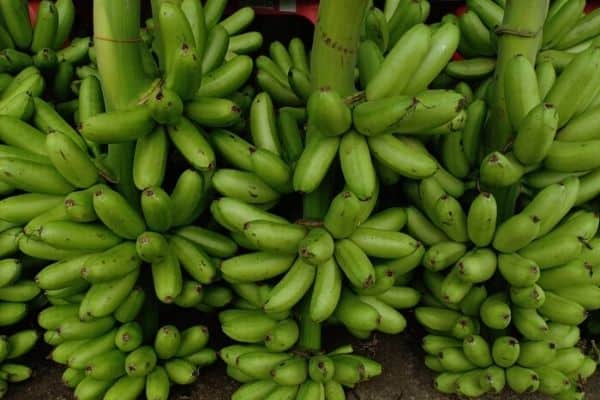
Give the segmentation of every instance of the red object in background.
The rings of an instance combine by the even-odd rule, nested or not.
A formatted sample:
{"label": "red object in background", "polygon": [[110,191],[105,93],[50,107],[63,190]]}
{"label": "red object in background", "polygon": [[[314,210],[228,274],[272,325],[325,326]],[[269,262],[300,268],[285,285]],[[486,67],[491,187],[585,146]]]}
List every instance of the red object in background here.
{"label": "red object in background", "polygon": [[460,17],[468,11],[468,8],[466,4],[458,7],[457,8],[455,11],[455,15]]}
{"label": "red object in background", "polygon": [[238,0],[230,2],[231,11],[241,7],[250,6],[254,8],[255,12],[259,15],[299,15],[309,20],[314,24],[316,22],[319,0]]}
{"label": "red object in background", "polygon": [[586,14],[600,7],[600,1],[598,0],[588,0],[584,11],[585,11]]}
{"label": "red object in background", "polygon": [[32,26],[35,26],[36,23],[38,10],[39,10],[40,0],[30,0],[28,3],[28,7],[29,15]]}

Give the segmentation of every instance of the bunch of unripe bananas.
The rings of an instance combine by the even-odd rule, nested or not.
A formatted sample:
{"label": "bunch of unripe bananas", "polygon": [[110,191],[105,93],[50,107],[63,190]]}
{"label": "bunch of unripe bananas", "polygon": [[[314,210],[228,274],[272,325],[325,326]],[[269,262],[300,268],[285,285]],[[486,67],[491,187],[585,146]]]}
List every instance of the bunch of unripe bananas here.
{"label": "bunch of unripe bananas", "polygon": [[[171,385],[189,385],[197,380],[199,369],[216,361],[216,353],[213,349],[206,347],[209,337],[206,327],[199,325],[192,326],[180,332],[176,326],[168,325],[157,328],[156,321],[149,321],[150,316],[140,314],[136,315],[122,307],[116,317],[121,324],[117,328],[112,321],[98,319],[91,322],[78,322],[78,305],[53,305],[40,313],[38,320],[40,326],[47,330],[45,336],[53,338],[52,345],[56,346],[49,356],[55,362],[67,366],[62,376],[63,383],[73,389],[76,399],[94,399],[98,398],[113,399],[135,399],[143,395],[149,399],[168,399]],[[145,307],[145,313],[152,312],[152,308]],[[137,318],[139,322],[131,318]]]}
{"label": "bunch of unripe bananas", "polygon": [[[0,256],[0,325],[8,328],[0,340],[0,398],[8,384],[28,378],[32,371],[14,361],[33,348],[39,334],[16,326],[31,309],[44,308],[36,317],[54,361],[67,367],[62,378],[79,399],[168,399],[171,384],[193,384],[200,368],[217,361],[205,325],[177,326],[160,318],[181,308],[201,312],[217,312],[222,332],[235,343],[218,352],[230,377],[241,383],[234,400],[344,400],[344,390],[381,374],[381,365],[344,347],[326,353],[320,331],[327,324],[343,326],[350,334],[365,340],[374,333],[399,334],[408,326],[403,310],[414,309],[416,321],[428,331],[422,342],[426,366],[438,374],[434,384],[440,392],[475,397],[509,388],[518,393],[538,391],[560,400],[583,399],[582,384],[596,371],[596,359],[580,345],[587,316],[600,308],[600,249],[598,207],[600,184],[599,86],[598,11],[582,16],[584,0],[467,1],[468,12],[426,25],[431,6],[427,0],[387,0],[383,10],[364,3],[354,34],[336,36],[332,0],[325,0],[310,53],[300,39],[272,43],[254,60],[251,55],[264,46],[261,33],[247,30],[255,18],[252,8],[241,8],[224,18],[227,0],[152,0],[152,16],[142,29],[119,12],[137,13],[113,0],[95,0],[95,43],[84,37],[59,50],[70,31],[75,10],[71,1],[42,1],[35,26],[30,24],[25,3],[17,0],[0,0]],[[339,55],[339,65],[322,63],[327,52]],[[111,37],[130,30],[134,36]],[[590,318],[589,330],[599,329]]]}
{"label": "bunch of unripe bananas", "polygon": [[353,350],[351,346],[344,346],[326,354],[297,354],[270,350],[261,346],[245,345],[234,345],[223,348],[220,352],[220,356],[227,365],[228,376],[244,384],[232,395],[232,400],[294,398],[301,399],[315,399],[338,400],[346,399],[343,386],[353,388],[358,383],[380,375],[382,371],[381,365],[374,361],[364,357],[352,354]]}

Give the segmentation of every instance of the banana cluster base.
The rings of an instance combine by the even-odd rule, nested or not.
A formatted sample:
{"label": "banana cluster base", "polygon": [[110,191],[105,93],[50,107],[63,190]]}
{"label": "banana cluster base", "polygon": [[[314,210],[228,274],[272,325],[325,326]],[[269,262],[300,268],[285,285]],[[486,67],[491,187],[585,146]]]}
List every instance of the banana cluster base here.
{"label": "banana cluster base", "polygon": [[[354,397],[348,392],[348,399],[355,400],[455,400],[455,396],[445,396],[435,391],[432,385],[433,373],[425,368],[422,361],[423,357],[419,341],[421,336],[419,332],[408,332],[394,337],[376,333],[375,340],[364,342],[358,341],[340,329],[327,329],[324,336],[326,348],[333,348],[337,345],[350,343],[354,346],[356,353],[371,356],[383,365],[384,373],[377,379],[358,385]],[[61,383],[62,367],[46,359],[44,351],[28,355],[32,359],[28,363],[36,372],[36,379],[13,385],[4,400],[73,400],[72,391]],[[200,379],[192,386],[173,386],[171,400],[228,400],[237,387],[236,383],[226,376],[224,363],[218,363],[202,370]],[[547,400],[544,395],[517,395],[507,391],[499,396],[483,396],[481,400]],[[600,400],[600,376],[596,375],[586,386],[587,400]],[[204,318],[195,322],[206,324],[211,332],[216,332],[218,328],[216,318],[206,322]],[[229,343],[222,340],[222,335],[215,335],[215,339],[222,341],[214,344],[214,348],[221,348]]]}

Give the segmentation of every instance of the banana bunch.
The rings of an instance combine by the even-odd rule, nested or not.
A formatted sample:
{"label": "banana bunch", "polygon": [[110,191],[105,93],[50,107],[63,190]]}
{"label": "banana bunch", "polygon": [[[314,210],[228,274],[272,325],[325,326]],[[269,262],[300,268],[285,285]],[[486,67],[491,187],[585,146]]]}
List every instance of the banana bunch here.
{"label": "banana bunch", "polygon": [[423,292],[421,306],[415,309],[416,320],[431,333],[423,341],[427,367],[441,374],[436,379],[436,388],[442,392],[477,397],[489,392],[500,392],[506,384],[518,393],[536,391],[559,398],[568,398],[579,390],[578,385],[594,373],[597,364],[579,349],[580,327],[590,311],[600,308],[600,280],[595,269],[600,264],[597,234],[599,222],[598,214],[575,208],[580,183],[577,177],[569,177],[560,182],[548,185],[529,200],[521,211],[501,222],[494,194],[482,192],[473,199],[467,212],[463,211],[461,203],[432,178],[405,185],[405,193],[417,207],[408,209],[407,231],[428,246],[422,262],[425,269],[417,285]]}
{"label": "banana bunch", "polygon": [[[400,207],[387,209],[368,217],[374,204],[364,205],[348,190],[335,197],[322,221],[301,221],[291,223],[281,217],[239,200],[227,197],[213,201],[211,208],[213,217],[223,226],[229,230],[236,242],[251,252],[224,259],[219,267],[223,278],[232,285],[233,289],[243,300],[241,304],[252,311],[232,312],[232,316],[249,314],[235,323],[235,318],[229,325],[229,310],[221,313],[224,332],[230,324],[232,331],[244,330],[250,317],[256,319],[256,329],[248,334],[256,340],[244,340],[226,333],[237,340],[254,343],[263,340],[275,326],[278,320],[285,319],[290,310],[304,298],[310,298],[310,319],[319,323],[333,317],[361,337],[369,336],[371,331],[380,330],[389,333],[399,333],[407,326],[404,317],[395,309],[412,307],[416,301],[401,300],[407,293],[395,294],[395,290],[408,288],[393,288],[397,281],[405,285],[410,279],[409,273],[420,264],[424,249],[421,243],[402,231],[407,221],[406,211]],[[355,313],[355,306],[364,308],[365,313]],[[344,288],[344,278],[348,280],[348,288]],[[262,282],[274,280],[272,286]]]}
{"label": "banana bunch", "polygon": [[[575,0],[573,1],[553,1],[549,8],[543,26],[543,36],[541,40],[541,51],[538,56],[538,62],[542,60],[551,62],[553,66],[561,69],[573,58],[573,54],[579,53],[589,47],[598,34],[598,28],[600,21],[600,13],[596,11],[585,13],[586,0]],[[504,2],[488,0],[466,0],[467,10],[460,17],[449,16],[445,18],[455,20],[461,30],[461,39],[459,49],[461,55],[470,60],[481,60],[496,56],[498,48],[498,36],[502,29],[505,9]]]}
{"label": "banana bunch", "polygon": [[[39,296],[40,291],[33,280],[25,279],[28,267],[33,265],[25,265],[21,260],[12,258],[5,258],[0,261],[0,324],[3,328],[0,337],[0,398],[4,397],[8,390],[8,383],[19,382],[29,379],[32,374],[31,368],[19,363],[19,358],[29,352],[35,345],[39,337],[38,332],[33,329],[23,330],[10,334],[6,333],[15,331],[9,327],[18,323],[24,319],[32,307],[39,303]],[[14,230],[11,234],[3,234],[6,240],[5,251],[12,247],[8,242],[16,243],[18,232]]]}
{"label": "banana bunch", "polygon": [[[383,15],[387,23],[388,39],[389,44],[393,46],[403,34],[415,25],[425,22],[429,16],[431,8],[431,4],[426,0],[411,1],[401,0],[386,0],[383,9]],[[373,23],[381,18],[378,15],[381,11],[375,8],[372,8],[366,18],[367,33],[369,31],[368,26],[378,26]],[[372,38],[372,35],[367,35],[366,38]]]}
{"label": "banana bunch", "polygon": [[[86,73],[92,67],[80,66],[92,57],[88,57],[92,46],[90,37],[69,37],[75,20],[76,12],[73,0],[41,1],[37,13],[35,25],[32,26],[29,16],[27,2],[16,0],[10,0],[3,3],[0,9],[3,23],[0,27],[0,69],[4,82],[8,82],[12,79],[11,74],[17,74],[29,67],[37,68],[46,79],[53,98],[58,101],[67,101],[71,96],[71,84],[75,77]],[[15,99],[22,103],[27,103],[26,97],[21,96]],[[0,111],[3,114],[13,115],[9,110]]]}
{"label": "banana bunch", "polygon": [[[130,301],[129,307],[122,307],[110,320],[86,322],[79,321],[79,306],[75,304],[52,305],[41,312],[38,317],[38,324],[46,329],[45,340],[54,347],[49,357],[54,361],[67,367],[62,376],[63,383],[74,390],[75,396],[80,399],[104,398],[109,399],[134,399],[145,394],[147,399],[168,399],[171,384],[186,385],[196,382],[200,368],[216,362],[216,351],[206,347],[209,337],[207,328],[201,325],[192,326],[182,331],[170,324],[157,329],[155,316],[143,315],[154,311],[149,307],[140,313],[134,304],[144,304],[143,290],[136,301]],[[117,327],[115,321],[122,322]]]}
{"label": "banana bunch", "polygon": [[223,348],[219,353],[221,358],[227,365],[227,374],[234,379],[244,384],[232,395],[232,400],[251,400],[285,398],[292,399],[346,399],[344,387],[353,388],[359,383],[369,380],[381,374],[382,369],[380,364],[368,358],[352,354],[353,350],[351,346],[345,346],[328,353],[320,353],[313,355],[282,352],[256,345],[234,345]]}
{"label": "banana bunch", "polygon": [[19,358],[29,352],[35,345],[39,337],[35,330],[31,329],[22,331],[9,335],[4,335],[0,336],[0,398],[4,397],[8,390],[8,383],[21,382],[30,378],[32,374],[32,369],[17,362]]}

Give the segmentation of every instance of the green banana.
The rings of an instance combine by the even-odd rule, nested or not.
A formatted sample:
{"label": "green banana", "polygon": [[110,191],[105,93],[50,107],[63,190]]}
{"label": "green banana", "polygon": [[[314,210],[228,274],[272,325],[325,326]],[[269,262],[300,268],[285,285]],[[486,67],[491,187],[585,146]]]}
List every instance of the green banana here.
{"label": "green banana", "polygon": [[507,300],[506,294],[502,292],[499,292],[490,296],[481,304],[480,315],[483,323],[487,326],[493,329],[504,329],[510,324],[512,317],[512,312]]}
{"label": "green banana", "polygon": [[25,49],[29,47],[31,43],[33,35],[33,31],[29,17],[26,5],[18,0],[9,0],[4,2],[0,6],[0,13],[8,31],[18,48]]}
{"label": "green banana", "polygon": [[94,209],[100,220],[116,234],[126,239],[134,239],[145,230],[145,225],[143,220],[139,213],[132,207],[122,195],[105,185],[99,185],[95,187],[93,201]]}
{"label": "green banana", "polygon": [[315,267],[305,262],[301,259],[298,259],[278,284],[273,287],[263,307],[266,313],[275,313],[289,310],[300,300],[312,285],[316,272]]}
{"label": "green banana", "polygon": [[406,32],[394,45],[383,61],[380,68],[366,88],[366,95],[368,100],[375,100],[397,94],[402,94],[408,85],[409,79],[414,73],[425,58],[430,47],[431,39],[431,31],[425,24],[417,24]]}
{"label": "green banana", "polygon": [[528,392],[536,392],[540,384],[539,377],[536,372],[530,369],[525,368],[517,366],[513,366],[506,370],[506,380],[509,387],[518,394],[522,394]]}
{"label": "green banana", "polygon": [[352,124],[352,114],[350,109],[339,94],[335,91],[328,89],[322,89],[312,93],[307,103],[308,122],[320,132],[326,136],[336,136],[341,135],[349,130]]}
{"label": "green banana", "polygon": [[216,276],[216,267],[213,262],[202,248],[191,241],[183,237],[174,236],[169,239],[170,246],[172,246],[180,263],[183,268],[191,277],[204,284],[212,282]]}
{"label": "green banana", "polygon": [[545,319],[538,313],[536,309],[530,308],[521,308],[515,306],[512,310],[512,321],[517,330],[526,338],[529,340],[536,341],[545,340],[549,329]]}
{"label": "green banana", "polygon": [[179,261],[173,248],[169,246],[169,250],[162,260],[152,263],[152,280],[153,278],[155,292],[159,300],[165,303],[173,303],[182,290],[182,275]]}
{"label": "green banana", "polygon": [[155,123],[151,116],[151,112],[150,108],[141,106],[130,110],[106,112],[89,117],[81,122],[79,130],[84,138],[97,143],[119,143],[134,140],[142,137],[152,132],[155,126]]}
{"label": "green banana", "polygon": [[88,321],[93,322],[93,318],[105,317],[113,313],[127,297],[133,288],[139,275],[139,267],[119,279],[102,283],[93,284],[86,294],[81,303],[79,311],[79,316],[82,321]]}
{"label": "green banana", "polygon": [[376,182],[376,175],[366,138],[353,131],[349,131],[343,136],[340,143],[339,154],[341,167],[346,183],[352,192],[361,200],[367,199],[372,197],[375,191]]}
{"label": "green banana", "polygon": [[230,279],[236,282],[251,282],[264,280],[281,274],[287,271],[292,265],[295,255],[280,254],[265,252],[256,252],[237,256],[227,259],[221,263],[221,271],[226,279]]}

